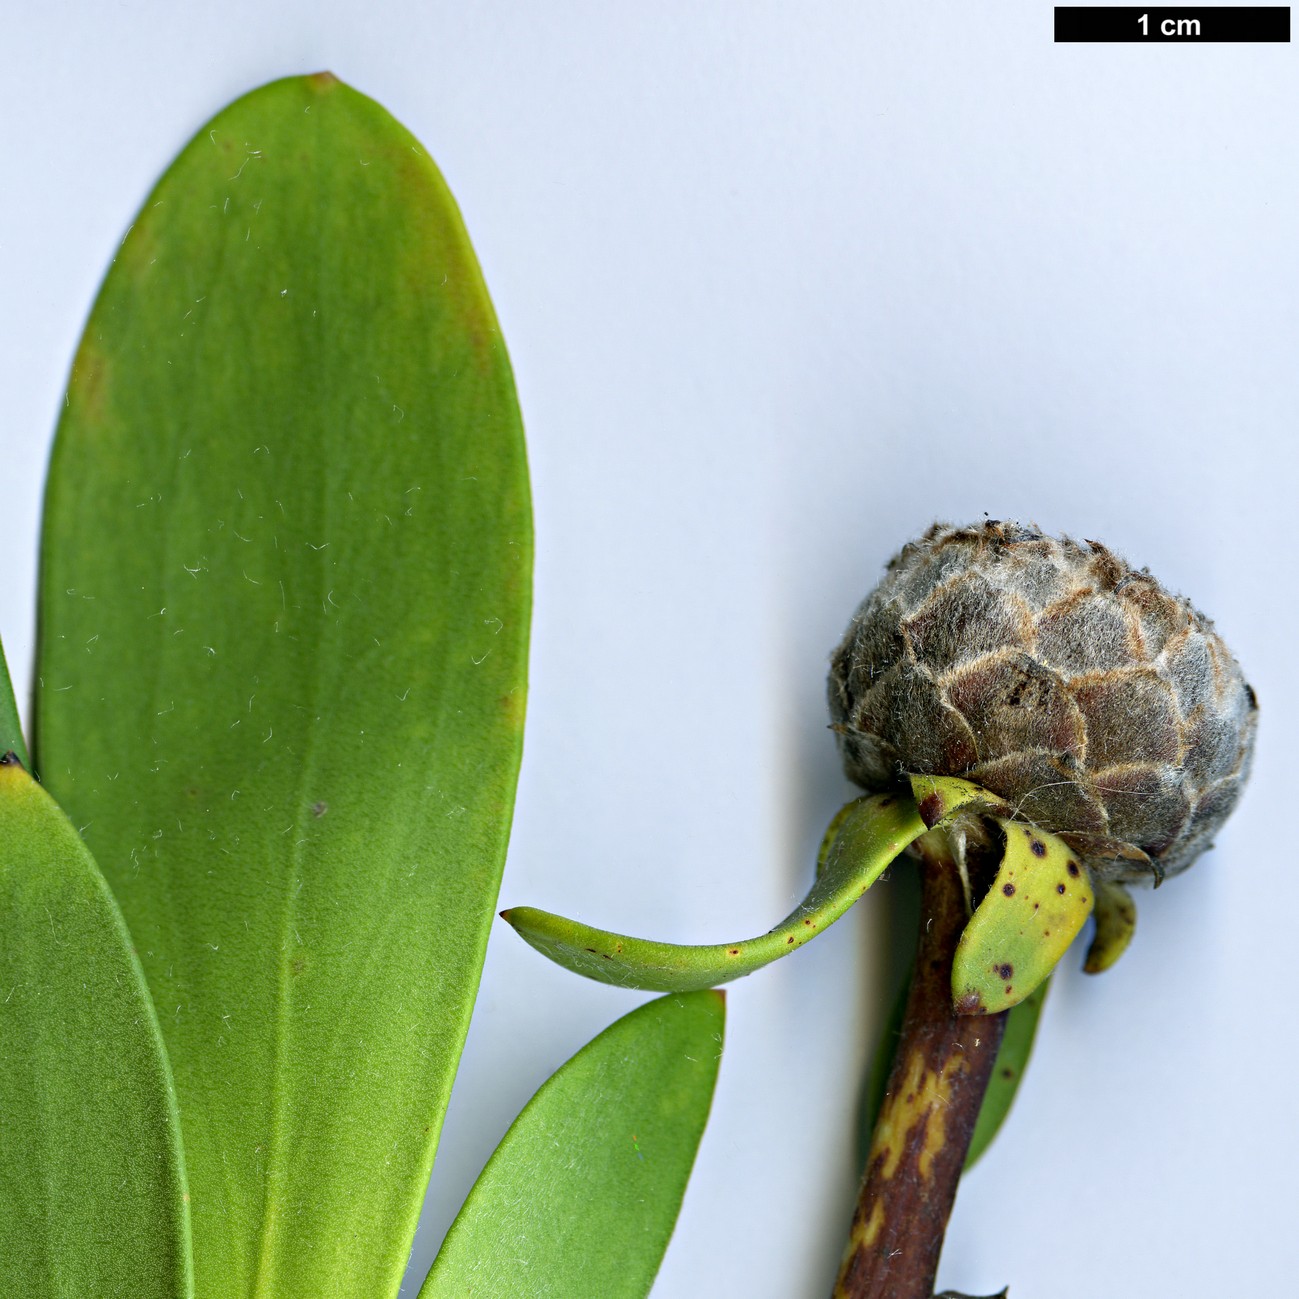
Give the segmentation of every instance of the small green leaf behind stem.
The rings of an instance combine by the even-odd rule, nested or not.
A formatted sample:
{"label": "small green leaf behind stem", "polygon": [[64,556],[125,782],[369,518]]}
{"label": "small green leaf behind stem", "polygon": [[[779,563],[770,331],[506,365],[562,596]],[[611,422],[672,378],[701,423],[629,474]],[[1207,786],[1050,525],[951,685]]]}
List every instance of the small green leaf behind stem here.
{"label": "small green leaf behind stem", "polygon": [[978,1116],[965,1162],[967,1171],[979,1160],[992,1143],[1007,1117],[1027,1068],[1050,983],[1047,978],[1025,1000],[1008,1011],[1003,1037]]}
{"label": "small green leaf behind stem", "polygon": [[19,1299],[65,1299],[69,1296],[129,1296],[133,1299],[185,1299],[193,1293],[189,1211],[176,1098],[158,1024],[123,918],[90,854],[63,813],[10,752],[0,762],[0,1063],[0,1293]]}
{"label": "small green leaf behind stem", "polygon": [[640,1299],[649,1292],[674,1225],[709,1109],[721,1053],[724,1018],[722,993],[698,992],[659,998],[623,1017],[577,1053],[542,1086],[511,1126],[465,1201],[420,1292],[420,1299],[516,1299],[520,1295]]}

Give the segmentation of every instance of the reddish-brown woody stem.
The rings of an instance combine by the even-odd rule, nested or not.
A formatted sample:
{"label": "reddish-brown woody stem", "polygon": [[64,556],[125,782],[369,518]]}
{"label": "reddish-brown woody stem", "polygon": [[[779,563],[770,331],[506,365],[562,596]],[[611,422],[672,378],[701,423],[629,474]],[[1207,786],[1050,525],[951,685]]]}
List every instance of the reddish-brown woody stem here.
{"label": "reddish-brown woody stem", "polygon": [[957,942],[968,918],[961,878],[943,839],[934,831],[919,842],[923,885],[920,940],[901,1035],[872,1144],[834,1299],[932,1299],[940,1251],[966,1154],[1004,1030],[1005,1015],[957,1017],[952,1010],[951,969]]}

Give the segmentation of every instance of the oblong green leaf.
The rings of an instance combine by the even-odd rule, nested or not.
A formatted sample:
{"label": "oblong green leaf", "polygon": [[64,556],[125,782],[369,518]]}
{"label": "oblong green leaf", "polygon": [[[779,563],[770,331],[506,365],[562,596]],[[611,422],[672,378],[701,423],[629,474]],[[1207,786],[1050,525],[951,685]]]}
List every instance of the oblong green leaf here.
{"label": "oblong green leaf", "polygon": [[721,1053],[724,1019],[723,994],[701,992],[661,998],[630,1013],[595,1038],[546,1082],[516,1119],[473,1187],[451,1229],[420,1292],[420,1299],[501,1299],[594,1296],[604,1299],[638,1299],[648,1293],[674,1225],[710,1105]]}
{"label": "oblong green leaf", "polygon": [[1005,852],[995,880],[962,933],[953,962],[952,980],[954,1004],[958,1013],[995,1014],[1021,1002],[1048,977],[1091,913],[1094,897],[1089,875],[1067,843],[1035,826],[1003,819],[999,821],[1005,836]]}
{"label": "oblong green leaf", "polygon": [[1050,984],[1049,977],[1021,1002],[1009,1010],[1003,1037],[973,1133],[965,1164],[967,1171],[981,1157],[992,1143],[1004,1123],[1025,1073],[1034,1043],[1042,1009]]}
{"label": "oblong green leaf", "polygon": [[0,1184],[0,1293],[25,1299],[64,1299],[71,1295],[139,1299],[180,1299],[193,1293],[185,1174],[176,1101],[158,1023],[121,914],[91,856],[65,816],[10,752],[0,759]]}
{"label": "oblong green leaf", "polygon": [[205,1298],[394,1295],[400,1283],[475,993],[508,833],[521,741],[532,534],[522,436],[508,357],[452,196],[419,143],[376,104],[325,74],[276,82],[237,101],[200,130],[151,194],[118,252],[78,349],[52,461],[43,544],[36,755],[40,771],[102,862],[136,938],[174,1066],[192,1184],[197,1288]]}
{"label": "oblong green leaf", "polygon": [[842,916],[907,846],[927,830],[912,800],[897,793],[860,798],[836,817],[834,842],[822,850],[818,874],[806,898],[787,918],[765,935],[742,941],[708,945],[674,945],[601,930],[535,908],[514,908],[500,913],[530,945],[565,968],[601,982],[651,991],[688,991],[705,989],[742,977],[796,950]]}

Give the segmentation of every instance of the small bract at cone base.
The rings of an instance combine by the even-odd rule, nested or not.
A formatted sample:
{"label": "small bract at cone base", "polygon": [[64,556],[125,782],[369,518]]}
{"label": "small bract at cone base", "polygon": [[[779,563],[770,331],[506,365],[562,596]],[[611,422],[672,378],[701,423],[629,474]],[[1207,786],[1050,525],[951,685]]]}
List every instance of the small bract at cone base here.
{"label": "small bract at cone base", "polygon": [[953,1001],[960,1014],[996,1013],[1016,1005],[1030,995],[1049,975],[1091,914],[1094,897],[1089,875],[1068,843],[1033,826],[997,819],[1005,838],[1004,856],[996,878],[962,934],[953,966]]}
{"label": "small bract at cone base", "polygon": [[1121,885],[1102,881],[1096,889],[1095,933],[1085,960],[1084,971],[1089,974],[1103,973],[1113,967],[1127,949],[1134,937],[1136,924],[1136,907],[1130,892]]}

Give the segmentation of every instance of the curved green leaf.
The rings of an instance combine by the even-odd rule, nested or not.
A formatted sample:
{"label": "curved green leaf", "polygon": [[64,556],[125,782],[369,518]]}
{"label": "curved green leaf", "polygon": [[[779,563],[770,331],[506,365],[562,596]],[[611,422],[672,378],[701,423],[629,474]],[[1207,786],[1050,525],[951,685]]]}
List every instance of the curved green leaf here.
{"label": "curved green leaf", "polygon": [[1121,884],[1101,880],[1096,887],[1095,932],[1085,959],[1084,971],[1089,974],[1103,973],[1112,967],[1126,951],[1135,933],[1136,921],[1136,907],[1130,892]]}
{"label": "curved green leaf", "polygon": [[1005,805],[979,786],[960,779],[911,776],[912,799],[896,792],[861,797],[845,805],[833,818],[819,848],[814,884],[800,906],[775,928],[756,938],[712,945],[674,945],[597,929],[551,913],[528,907],[513,908],[500,913],[530,945],[564,968],[601,982],[651,991],[697,991],[742,977],[798,949],[846,913],[906,847],[926,831],[965,813],[1005,810]]}
{"label": "curved green leaf", "polygon": [[326,74],[276,82],[239,100],[198,131],[148,199],[116,256],[76,356],[51,467],[43,547],[36,750],[40,771],[100,859],[136,938],[174,1066],[192,1187],[197,1287],[203,1298],[392,1295],[398,1291],[477,985],[508,833],[521,743],[532,538],[522,437],[508,359],[454,200],[421,146],[379,106]]}
{"label": "curved green leaf", "polygon": [[961,935],[953,963],[952,980],[954,1004],[958,1013],[998,1013],[1021,1002],[1048,977],[1091,913],[1094,898],[1088,873],[1066,842],[1033,826],[1003,819],[999,821],[1005,836],[1005,852],[995,880]]}
{"label": "curved green leaf", "polygon": [[1033,1046],[1042,1009],[1050,984],[1049,977],[1021,1002],[1009,1010],[1005,1030],[971,1140],[965,1163],[966,1170],[972,1167],[992,1143],[1005,1121],[1025,1072]]}
{"label": "curved green leaf", "polygon": [[519,1295],[636,1299],[648,1293],[672,1231],[711,1102],[721,1051],[724,1017],[723,994],[702,992],[658,999],[617,1021],[566,1063],[540,1089],[512,1125],[465,1201],[421,1290],[419,1299],[515,1299]]}
{"label": "curved green leaf", "polygon": [[792,952],[841,917],[907,846],[927,830],[912,800],[897,793],[859,799],[838,815],[838,833],[829,849],[822,848],[820,870],[807,896],[794,912],[768,933],[752,939],[714,945],[674,945],[596,929],[550,913],[524,906],[500,913],[530,945],[565,968],[601,982],[654,991],[688,991],[704,989],[738,978]]}
{"label": "curved green leaf", "polygon": [[182,1299],[192,1293],[188,1207],[176,1100],[156,1016],[120,913],[95,863],[66,817],[10,752],[0,759],[0,1097],[0,1293],[25,1299],[63,1299],[71,1295],[139,1299]]}

